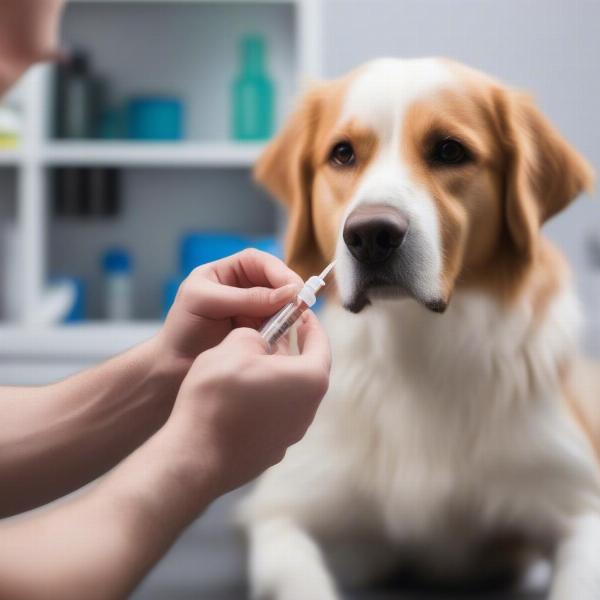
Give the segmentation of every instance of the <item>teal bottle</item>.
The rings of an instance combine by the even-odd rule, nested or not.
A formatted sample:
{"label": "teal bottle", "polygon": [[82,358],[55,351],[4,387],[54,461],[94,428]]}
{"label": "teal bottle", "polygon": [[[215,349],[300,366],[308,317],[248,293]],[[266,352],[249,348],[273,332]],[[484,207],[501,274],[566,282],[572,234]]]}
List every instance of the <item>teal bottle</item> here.
{"label": "teal bottle", "polygon": [[263,38],[257,35],[243,37],[240,42],[240,58],[241,62],[239,75],[234,81],[232,90],[233,98],[233,137],[237,140],[264,140],[269,138],[273,132],[274,110],[274,92],[273,85],[266,72],[265,61],[265,44]]}

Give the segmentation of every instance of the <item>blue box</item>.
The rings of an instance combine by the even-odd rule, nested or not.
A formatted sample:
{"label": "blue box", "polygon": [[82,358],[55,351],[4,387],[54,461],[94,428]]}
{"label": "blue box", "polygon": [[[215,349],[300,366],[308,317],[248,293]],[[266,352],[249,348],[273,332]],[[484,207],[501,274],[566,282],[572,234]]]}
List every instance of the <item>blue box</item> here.
{"label": "blue box", "polygon": [[197,266],[207,263],[212,262],[236,253],[246,248],[250,245],[248,238],[232,234],[208,232],[206,233],[192,233],[185,236],[181,239],[180,254],[180,271],[185,277]]}
{"label": "blue box", "polygon": [[126,114],[128,138],[136,140],[158,141],[175,140],[180,140],[184,137],[183,132],[184,108],[183,103],[175,98],[159,97],[135,97],[128,102]]}

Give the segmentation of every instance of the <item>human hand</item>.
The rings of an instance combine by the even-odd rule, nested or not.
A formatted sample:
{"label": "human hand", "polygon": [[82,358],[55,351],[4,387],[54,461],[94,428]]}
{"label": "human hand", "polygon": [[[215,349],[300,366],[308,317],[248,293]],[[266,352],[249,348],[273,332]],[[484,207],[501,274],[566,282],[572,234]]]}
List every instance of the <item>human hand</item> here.
{"label": "human hand", "polygon": [[254,249],[248,249],[227,258],[197,267],[180,286],[174,303],[158,336],[158,343],[163,357],[174,357],[188,362],[188,367],[198,354],[218,344],[236,327],[258,328],[264,320],[272,315],[295,296],[302,285],[301,278],[276,257]]}
{"label": "human hand", "polygon": [[187,480],[197,487],[200,495],[209,480],[213,498],[246,483],[283,458],[287,448],[303,437],[328,386],[331,361],[328,340],[313,314],[308,310],[298,330],[299,355],[292,355],[281,351],[275,355],[269,355],[264,341],[258,332],[245,328],[235,329],[220,344],[198,356],[181,386],[172,414],[160,434],[170,440],[166,444],[184,467]]}
{"label": "human hand", "polygon": [[59,48],[59,40],[60,20],[66,0],[46,0],[42,3],[37,0],[3,0],[1,10],[1,20],[0,29],[3,35],[3,55],[1,59],[5,62],[10,60],[15,68],[27,67],[36,62],[62,58],[62,54]]}

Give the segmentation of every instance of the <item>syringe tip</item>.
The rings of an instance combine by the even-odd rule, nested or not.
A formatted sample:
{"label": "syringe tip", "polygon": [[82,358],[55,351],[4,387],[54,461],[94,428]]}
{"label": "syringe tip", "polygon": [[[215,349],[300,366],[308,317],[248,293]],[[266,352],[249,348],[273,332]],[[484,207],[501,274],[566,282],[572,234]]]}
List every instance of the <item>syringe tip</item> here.
{"label": "syringe tip", "polygon": [[334,260],[326,266],[319,276],[319,279],[324,280],[327,276],[332,270],[335,265],[336,260]]}

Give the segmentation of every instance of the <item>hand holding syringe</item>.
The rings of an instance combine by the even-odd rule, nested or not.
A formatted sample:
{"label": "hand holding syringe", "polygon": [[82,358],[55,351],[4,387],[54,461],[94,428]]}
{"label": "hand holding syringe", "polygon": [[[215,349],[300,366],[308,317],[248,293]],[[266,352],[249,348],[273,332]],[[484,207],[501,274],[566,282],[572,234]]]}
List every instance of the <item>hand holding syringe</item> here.
{"label": "hand holding syringe", "polygon": [[294,301],[290,302],[281,309],[270,319],[265,324],[260,330],[260,334],[268,344],[271,352],[275,350],[278,341],[283,337],[306,310],[314,305],[316,301],[316,296],[319,291],[326,283],[325,279],[335,265],[335,261],[333,261],[317,276],[312,276],[307,280]]}

